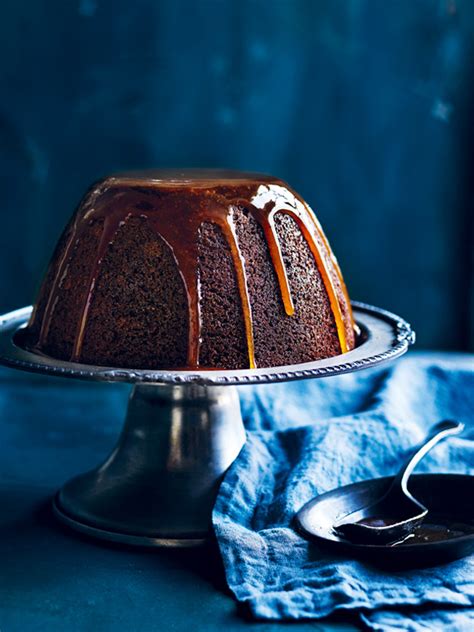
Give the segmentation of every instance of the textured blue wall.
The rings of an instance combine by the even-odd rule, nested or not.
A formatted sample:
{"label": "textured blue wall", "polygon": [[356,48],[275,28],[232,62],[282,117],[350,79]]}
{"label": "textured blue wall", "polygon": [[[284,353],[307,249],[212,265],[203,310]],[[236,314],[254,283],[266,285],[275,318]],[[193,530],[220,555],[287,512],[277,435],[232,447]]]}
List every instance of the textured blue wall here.
{"label": "textured blue wall", "polygon": [[421,346],[468,349],[472,319],[472,151],[472,40],[474,33],[474,4],[469,0],[205,0],[23,0],[3,0],[0,27],[0,162],[3,228],[0,233],[0,307],[2,311],[30,302],[59,232],[90,181],[115,170],[155,166],[220,166],[269,172],[287,179],[316,209],[340,261],[352,296],[397,311],[415,324]]}

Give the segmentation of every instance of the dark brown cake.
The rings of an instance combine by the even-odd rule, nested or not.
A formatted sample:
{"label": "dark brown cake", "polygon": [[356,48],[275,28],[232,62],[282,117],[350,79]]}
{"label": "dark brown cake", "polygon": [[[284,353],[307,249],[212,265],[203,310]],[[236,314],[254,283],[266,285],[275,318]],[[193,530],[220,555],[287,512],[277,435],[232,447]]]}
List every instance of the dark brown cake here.
{"label": "dark brown cake", "polygon": [[29,347],[56,358],[98,365],[137,368],[243,368],[276,366],[310,361],[339,354],[354,348],[354,330],[350,304],[338,265],[315,216],[302,199],[281,180],[259,174],[213,171],[153,171],[112,176],[91,187],[59,241],[25,335]]}

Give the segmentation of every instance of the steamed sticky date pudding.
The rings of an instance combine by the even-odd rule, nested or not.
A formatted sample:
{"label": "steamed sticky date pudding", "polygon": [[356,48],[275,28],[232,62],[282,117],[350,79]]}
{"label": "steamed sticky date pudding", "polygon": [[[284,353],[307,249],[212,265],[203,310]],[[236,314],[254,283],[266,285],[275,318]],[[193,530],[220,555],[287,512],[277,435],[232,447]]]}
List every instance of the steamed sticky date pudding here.
{"label": "steamed sticky date pudding", "polygon": [[161,171],[120,174],[102,179],[87,192],[60,239],[23,338],[29,348],[62,360],[125,368],[234,369],[288,365],[334,356],[353,349],[355,340],[351,306],[340,270],[320,225],[310,207],[283,181],[266,175],[221,171]]}

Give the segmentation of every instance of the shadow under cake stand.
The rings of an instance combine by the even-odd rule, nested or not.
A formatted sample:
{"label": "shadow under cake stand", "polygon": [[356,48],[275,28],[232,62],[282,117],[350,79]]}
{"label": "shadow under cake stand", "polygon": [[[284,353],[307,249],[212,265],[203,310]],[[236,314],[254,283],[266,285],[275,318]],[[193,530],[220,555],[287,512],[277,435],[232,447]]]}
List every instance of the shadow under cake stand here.
{"label": "shadow under cake stand", "polygon": [[73,478],[57,494],[54,500],[54,512],[61,521],[76,530],[105,540],[148,546],[192,546],[204,543],[210,532],[211,512],[222,477],[246,442],[236,385],[267,384],[299,379],[320,378],[366,369],[401,356],[414,341],[414,333],[408,323],[390,312],[360,303],[353,303],[354,317],[360,331],[355,349],[343,355],[303,364],[260,369],[188,371],[142,370],[101,367],[62,361],[27,351],[20,346],[21,330],[28,321],[32,307],[26,307],[0,317],[0,363],[13,368],[65,377],[108,382],[127,382],[135,385],[130,396],[125,424],[116,446],[105,462],[96,469]]}

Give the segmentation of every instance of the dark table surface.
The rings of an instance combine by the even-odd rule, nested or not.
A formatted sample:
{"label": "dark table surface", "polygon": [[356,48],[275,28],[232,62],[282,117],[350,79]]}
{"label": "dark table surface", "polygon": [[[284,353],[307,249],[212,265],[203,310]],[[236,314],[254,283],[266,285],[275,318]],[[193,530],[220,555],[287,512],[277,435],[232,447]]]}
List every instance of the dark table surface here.
{"label": "dark table surface", "polygon": [[70,477],[96,465],[109,454],[120,431],[128,394],[128,387],[123,385],[105,385],[50,378],[0,368],[0,632],[60,631],[147,631],[254,630],[266,632],[290,629],[295,631],[334,630],[342,631],[357,629],[345,615],[330,623],[310,622],[290,624],[247,621],[226,587],[224,574],[216,544],[195,550],[148,550],[107,545],[77,535],[61,527],[52,515],[50,504],[53,493]]}

